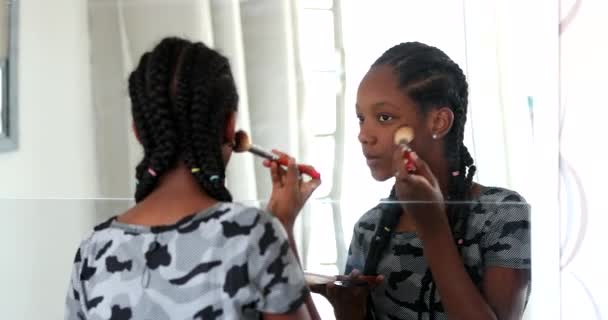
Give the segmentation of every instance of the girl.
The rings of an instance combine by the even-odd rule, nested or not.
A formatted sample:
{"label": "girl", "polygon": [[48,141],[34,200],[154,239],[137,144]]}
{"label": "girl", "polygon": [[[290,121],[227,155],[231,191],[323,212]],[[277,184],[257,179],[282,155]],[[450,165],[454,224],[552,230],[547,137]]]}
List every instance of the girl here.
{"label": "girl", "polygon": [[286,172],[270,163],[273,187],[269,209],[287,226],[287,232],[276,218],[261,210],[232,203],[232,198],[225,186],[225,168],[231,154],[235,133],[237,94],[227,59],[205,45],[175,38],[164,39],[153,51],[144,54],[129,79],[129,88],[135,132],[144,150],[144,157],[137,167],[136,205],[125,213],[100,224],[77,250],[67,301],[66,319],[256,319],[301,319],[318,318],[293,248],[291,238],[293,222],[298,212],[320,181],[300,182],[293,157]]}
{"label": "girl", "polygon": [[[355,226],[346,269],[349,278],[358,278],[361,271],[368,275],[379,275],[374,281],[378,284],[369,288],[345,288],[329,285],[325,293],[334,306],[336,315],[339,319],[496,319],[520,319],[529,295],[530,267],[529,208],[518,194],[507,189],[486,187],[472,182],[476,168],[463,140],[467,109],[468,84],[462,71],[442,50],[420,43],[401,43],[387,51],[372,65],[358,88],[356,110],[360,125],[359,140],[373,178],[381,182],[395,176],[395,183],[389,199],[399,203],[383,203],[364,214]],[[416,152],[411,156],[417,171],[408,174],[405,161],[393,141],[396,130],[404,125],[414,129],[415,137],[410,147]]]}

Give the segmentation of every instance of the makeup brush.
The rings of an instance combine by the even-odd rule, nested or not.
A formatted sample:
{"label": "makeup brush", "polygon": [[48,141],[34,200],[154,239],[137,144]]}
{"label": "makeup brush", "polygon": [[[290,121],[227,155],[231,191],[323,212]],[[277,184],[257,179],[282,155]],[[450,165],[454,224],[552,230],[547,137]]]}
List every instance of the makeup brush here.
{"label": "makeup brush", "polygon": [[414,129],[408,126],[400,127],[395,133],[394,138],[394,143],[399,146],[403,153],[403,157],[408,160],[406,166],[406,171],[411,172],[417,171],[413,160],[411,154],[413,151],[410,146],[410,144],[414,138]]}
{"label": "makeup brush", "polygon": [[[235,133],[235,145],[232,149],[236,152],[245,152],[247,151],[252,153],[263,158],[273,161],[275,161],[281,165],[287,166],[288,162],[288,156],[279,156],[267,151],[260,147],[251,143],[251,139],[245,131],[240,130]],[[315,170],[315,168],[309,165],[301,164],[296,164],[300,172],[306,174],[314,179],[320,179],[320,173]]]}

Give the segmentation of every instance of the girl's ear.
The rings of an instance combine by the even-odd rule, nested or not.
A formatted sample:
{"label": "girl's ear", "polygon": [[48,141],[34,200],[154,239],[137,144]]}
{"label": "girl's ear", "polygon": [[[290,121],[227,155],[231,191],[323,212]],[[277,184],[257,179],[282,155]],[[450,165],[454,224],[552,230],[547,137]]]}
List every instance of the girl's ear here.
{"label": "girl's ear", "polygon": [[429,125],[433,136],[439,139],[446,135],[450,130],[453,124],[454,118],[454,114],[452,110],[448,107],[442,107],[431,111],[430,121]]}

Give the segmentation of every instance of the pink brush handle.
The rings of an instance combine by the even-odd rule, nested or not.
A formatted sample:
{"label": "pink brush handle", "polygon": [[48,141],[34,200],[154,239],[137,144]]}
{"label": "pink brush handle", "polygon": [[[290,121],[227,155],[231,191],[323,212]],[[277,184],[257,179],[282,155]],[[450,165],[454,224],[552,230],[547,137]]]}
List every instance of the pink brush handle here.
{"label": "pink brush handle", "polygon": [[[310,165],[302,164],[297,164],[298,170],[302,173],[306,174],[312,178],[315,179],[320,179],[320,173],[316,171],[314,167]],[[287,166],[288,162],[288,158],[286,157],[280,157],[277,161],[278,163],[282,165]]]}
{"label": "pink brush handle", "polygon": [[408,161],[406,165],[406,169],[408,172],[412,172],[416,171],[416,167],[414,163],[414,158],[413,160],[411,153],[413,152],[410,150],[405,150],[403,153],[404,160],[405,159],[409,160]]}

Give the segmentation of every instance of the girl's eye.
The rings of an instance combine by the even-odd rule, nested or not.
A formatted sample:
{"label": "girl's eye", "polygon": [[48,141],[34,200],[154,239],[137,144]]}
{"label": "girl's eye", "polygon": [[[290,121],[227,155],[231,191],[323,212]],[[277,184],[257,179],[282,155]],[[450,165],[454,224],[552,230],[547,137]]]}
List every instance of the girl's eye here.
{"label": "girl's eye", "polygon": [[363,123],[363,116],[359,115],[357,115],[357,118],[360,124]]}
{"label": "girl's eye", "polygon": [[393,117],[387,114],[382,114],[378,116],[378,120],[381,122],[385,122],[389,121],[393,119]]}

